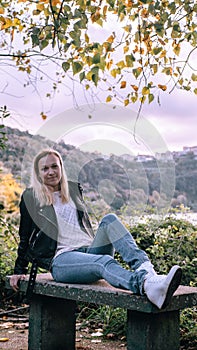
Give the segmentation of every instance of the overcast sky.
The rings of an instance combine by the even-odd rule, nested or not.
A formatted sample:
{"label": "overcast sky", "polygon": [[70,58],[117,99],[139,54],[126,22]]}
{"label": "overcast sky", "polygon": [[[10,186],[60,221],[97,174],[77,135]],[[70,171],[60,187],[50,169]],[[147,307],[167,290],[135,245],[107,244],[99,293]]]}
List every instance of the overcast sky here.
{"label": "overcast sky", "polygon": [[[185,146],[197,146],[197,139],[196,135],[197,125],[197,97],[187,92],[181,91],[175,91],[171,94],[162,93],[160,98],[161,106],[156,101],[149,105],[145,104],[140,119],[135,126],[137,111],[137,105],[125,107],[119,106],[115,103],[101,104],[99,102],[87,104],[82,91],[78,89],[75,93],[78,105],[76,106],[72,95],[67,88],[64,92],[57,94],[52,102],[45,98],[45,91],[41,97],[36,94],[31,87],[24,89],[21,85],[21,81],[9,79],[9,89],[5,89],[5,93],[1,93],[1,106],[6,104],[11,113],[11,117],[6,120],[4,124],[24,130],[28,130],[31,134],[41,134],[49,138],[56,140],[64,139],[65,143],[72,144],[83,149],[92,151],[97,150],[107,154],[112,153],[118,154],[131,152],[136,153],[153,153],[164,150],[157,147],[152,149],[151,140],[154,135],[158,137],[158,145],[165,143],[166,150],[175,151],[181,150]],[[1,87],[6,85],[7,77],[4,72],[0,71]],[[40,113],[43,109],[47,116],[46,121],[41,118]],[[140,128],[147,130],[147,137],[141,134]],[[102,96],[99,95],[100,99],[102,103]]]}

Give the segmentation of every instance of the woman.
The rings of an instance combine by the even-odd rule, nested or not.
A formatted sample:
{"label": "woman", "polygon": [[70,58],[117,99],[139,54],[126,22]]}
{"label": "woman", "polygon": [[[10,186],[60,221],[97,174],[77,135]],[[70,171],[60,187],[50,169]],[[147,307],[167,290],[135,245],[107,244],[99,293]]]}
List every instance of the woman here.
{"label": "woman", "polygon": [[[82,195],[82,190],[79,184],[67,180],[61,156],[56,150],[42,150],[35,158],[34,163],[32,181],[32,187],[24,191],[20,205],[21,220],[19,229],[20,241],[13,275],[11,276],[10,283],[14,290],[18,291],[18,282],[26,276],[29,261],[33,262],[29,284],[32,290],[37,265],[50,271],[55,281],[69,283],[88,283],[104,279],[117,288],[123,288],[142,295],[146,294],[149,300],[160,309],[166,307],[179,284],[181,279],[181,267],[174,265],[167,275],[157,275],[146,253],[138,248],[131,235],[114,214],[105,215],[100,223],[95,236],[86,210]],[[130,270],[124,269],[113,257],[115,250],[119,252],[123,259],[129,265]]]}

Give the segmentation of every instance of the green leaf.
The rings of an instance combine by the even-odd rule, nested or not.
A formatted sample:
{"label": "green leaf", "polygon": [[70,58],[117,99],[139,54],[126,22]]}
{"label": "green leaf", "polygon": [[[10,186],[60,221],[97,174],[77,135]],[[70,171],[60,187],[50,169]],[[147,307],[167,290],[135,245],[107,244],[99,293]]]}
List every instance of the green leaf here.
{"label": "green leaf", "polygon": [[193,73],[191,77],[192,81],[197,81],[197,75]]}
{"label": "green leaf", "polygon": [[72,65],[73,73],[74,75],[78,73],[82,70],[83,66],[83,63],[78,61],[74,61],[73,63],[72,61]]}
{"label": "green leaf", "polygon": [[93,67],[91,70],[92,76],[92,80],[96,86],[97,86],[99,79],[99,68],[97,67]]}
{"label": "green leaf", "polygon": [[80,80],[81,83],[85,78],[85,72],[83,72],[85,71],[81,72],[79,76]]}
{"label": "green leaf", "polygon": [[153,49],[153,53],[154,55],[158,55],[162,50],[162,47],[156,47],[154,48]]}
{"label": "green leaf", "polygon": [[149,94],[148,96],[148,100],[150,104],[154,99],[154,95],[153,94]]}
{"label": "green leaf", "polygon": [[34,34],[32,34],[31,37],[32,41],[32,45],[33,47],[38,46],[40,41],[39,42],[39,38],[38,35]]}
{"label": "green leaf", "polygon": [[135,56],[134,58],[133,54],[129,54],[131,55],[126,55],[125,58],[127,67],[133,67],[133,63],[135,60]]}
{"label": "green leaf", "polygon": [[163,37],[164,33],[164,28],[163,23],[159,22],[155,23],[155,30],[158,35],[162,37]]}
{"label": "green leaf", "polygon": [[101,63],[100,62],[100,54],[98,53],[94,55],[92,59],[92,63],[95,64]]}
{"label": "green leaf", "polygon": [[66,72],[67,72],[70,67],[70,64],[67,62],[63,62],[62,65],[63,70]]}
{"label": "green leaf", "polygon": [[136,79],[138,78],[142,71],[142,68],[140,67],[136,69],[132,69],[134,70],[132,71]]}
{"label": "green leaf", "polygon": [[42,42],[41,40],[39,44],[40,50],[42,50],[46,47],[48,46],[48,40],[42,40]]}

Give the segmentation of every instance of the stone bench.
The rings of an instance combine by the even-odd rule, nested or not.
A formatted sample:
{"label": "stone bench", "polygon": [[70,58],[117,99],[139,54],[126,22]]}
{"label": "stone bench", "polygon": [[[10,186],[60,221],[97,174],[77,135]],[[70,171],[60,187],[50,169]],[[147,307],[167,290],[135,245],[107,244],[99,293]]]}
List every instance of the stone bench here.
{"label": "stone bench", "polygon": [[[37,277],[32,300],[30,304],[28,350],[75,350],[75,341],[76,303],[80,301],[85,302],[112,306],[127,309],[127,350],[179,350],[179,310],[197,305],[197,288],[185,286],[179,286],[167,308],[161,311],[147,300],[146,296],[138,296],[129,291],[115,288],[111,286],[105,281],[101,280],[96,283],[84,285],[57,283],[52,279],[51,274],[38,274]],[[20,291],[25,292],[28,284],[28,275],[27,279],[20,282]],[[6,281],[6,287],[9,288],[9,275]]]}

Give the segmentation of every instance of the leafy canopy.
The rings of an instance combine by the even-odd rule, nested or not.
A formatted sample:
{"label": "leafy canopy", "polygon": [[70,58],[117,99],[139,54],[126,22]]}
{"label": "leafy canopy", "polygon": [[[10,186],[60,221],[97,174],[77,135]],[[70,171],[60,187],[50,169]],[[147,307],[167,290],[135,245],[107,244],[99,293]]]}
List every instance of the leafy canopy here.
{"label": "leafy canopy", "polygon": [[[65,78],[78,79],[87,91],[90,87],[99,86],[106,92],[106,103],[115,98],[120,100],[126,105],[139,101],[143,103],[147,100],[150,104],[161,91],[172,92],[175,88],[179,88],[197,93],[197,74],[194,66],[197,43],[197,4],[195,0],[140,0],[51,0],[1,0],[0,7],[0,21],[1,35],[0,39],[1,51],[1,60],[9,57],[13,59],[18,70],[26,72],[29,77],[35,69],[40,73],[39,78],[43,80],[41,63],[50,61],[54,64],[56,71],[56,79],[52,89],[57,90],[57,83],[61,84]],[[48,93],[48,97],[52,96]]]}

